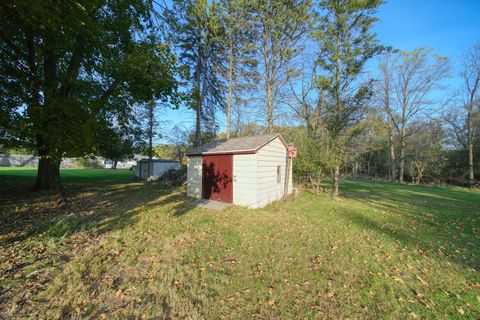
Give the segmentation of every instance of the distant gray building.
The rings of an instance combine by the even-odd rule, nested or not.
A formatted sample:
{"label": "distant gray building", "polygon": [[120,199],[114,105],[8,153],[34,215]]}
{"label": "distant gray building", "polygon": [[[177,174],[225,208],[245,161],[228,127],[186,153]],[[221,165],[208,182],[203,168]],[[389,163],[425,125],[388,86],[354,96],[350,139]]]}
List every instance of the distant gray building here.
{"label": "distant gray building", "polygon": [[160,178],[163,174],[172,169],[177,170],[181,169],[181,164],[177,161],[173,160],[153,159],[151,160],[147,159],[143,159],[136,162],[135,171],[136,176],[141,179],[147,180],[148,179],[156,179]]}

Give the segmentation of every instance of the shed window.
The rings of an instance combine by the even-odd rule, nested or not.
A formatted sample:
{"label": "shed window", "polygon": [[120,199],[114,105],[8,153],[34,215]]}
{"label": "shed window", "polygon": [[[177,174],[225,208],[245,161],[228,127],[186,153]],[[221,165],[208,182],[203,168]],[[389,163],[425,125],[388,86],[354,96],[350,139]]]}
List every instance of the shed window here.
{"label": "shed window", "polygon": [[277,166],[277,183],[280,183],[281,181],[281,166]]}

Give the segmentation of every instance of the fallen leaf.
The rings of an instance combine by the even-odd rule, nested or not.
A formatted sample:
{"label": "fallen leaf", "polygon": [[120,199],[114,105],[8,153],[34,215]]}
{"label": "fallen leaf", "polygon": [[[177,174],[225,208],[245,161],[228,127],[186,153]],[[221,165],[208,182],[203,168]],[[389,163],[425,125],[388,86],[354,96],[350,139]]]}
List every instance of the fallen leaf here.
{"label": "fallen leaf", "polygon": [[420,281],[426,286],[428,286],[428,283],[419,276],[417,274],[416,278]]}
{"label": "fallen leaf", "polygon": [[404,284],[404,283],[403,279],[400,278],[396,276],[393,277],[394,281],[398,282],[402,284]]}
{"label": "fallen leaf", "polygon": [[457,308],[457,311],[462,315],[466,314],[465,313],[463,309],[461,308]]}

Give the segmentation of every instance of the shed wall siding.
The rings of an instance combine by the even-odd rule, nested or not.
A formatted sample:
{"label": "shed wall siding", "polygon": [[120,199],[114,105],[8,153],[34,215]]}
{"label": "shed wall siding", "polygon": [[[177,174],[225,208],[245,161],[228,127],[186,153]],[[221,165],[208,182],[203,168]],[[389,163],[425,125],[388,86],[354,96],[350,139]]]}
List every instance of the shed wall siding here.
{"label": "shed wall siding", "polygon": [[257,155],[254,154],[233,155],[233,203],[239,205],[255,208],[257,204]]}
{"label": "shed wall siding", "polygon": [[202,156],[188,156],[187,175],[187,196],[200,199],[202,196]]}
{"label": "shed wall siding", "polygon": [[140,178],[143,179],[147,179],[148,175],[148,163],[143,162],[139,162],[139,164],[140,170],[139,168],[140,174]]}
{"label": "shed wall siding", "polygon": [[[279,138],[276,138],[269,143],[258,150],[257,155],[257,178],[258,176],[257,185],[257,207],[262,207],[274,201],[279,200],[283,197],[288,153],[286,148]],[[280,166],[281,179],[279,183],[277,181],[277,166]]]}

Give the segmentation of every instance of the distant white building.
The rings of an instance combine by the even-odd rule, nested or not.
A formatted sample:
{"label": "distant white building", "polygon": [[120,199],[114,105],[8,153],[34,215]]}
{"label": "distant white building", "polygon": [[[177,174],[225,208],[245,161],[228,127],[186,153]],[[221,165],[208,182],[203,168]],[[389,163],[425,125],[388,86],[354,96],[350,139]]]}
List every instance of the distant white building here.
{"label": "distant white building", "polygon": [[272,202],[281,199],[284,195],[293,193],[292,176],[292,164],[287,145],[280,134],[269,134],[265,135],[237,138],[220,141],[213,141],[194,149],[187,153],[188,158],[187,175],[187,195],[196,198],[200,198],[236,204],[254,208],[263,207]]}
{"label": "distant white building", "polygon": [[[118,161],[117,162],[117,168],[122,169],[130,169],[137,165],[137,161],[144,159],[148,159],[148,156],[140,155],[136,154],[130,159],[125,159]],[[109,159],[101,158],[98,159],[102,161],[103,166],[106,168],[112,168],[114,161]]]}

